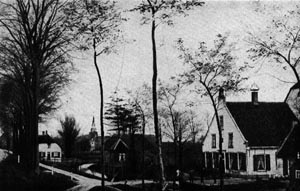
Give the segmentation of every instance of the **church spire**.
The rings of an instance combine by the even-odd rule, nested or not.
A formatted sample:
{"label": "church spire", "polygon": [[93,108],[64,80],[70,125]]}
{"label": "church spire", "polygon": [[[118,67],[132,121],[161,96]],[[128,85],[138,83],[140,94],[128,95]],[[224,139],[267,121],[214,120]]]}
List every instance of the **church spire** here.
{"label": "church spire", "polygon": [[93,115],[92,126],[92,128],[95,128],[95,119]]}
{"label": "church spire", "polygon": [[91,128],[91,132],[96,132],[95,119],[93,115],[93,118]]}

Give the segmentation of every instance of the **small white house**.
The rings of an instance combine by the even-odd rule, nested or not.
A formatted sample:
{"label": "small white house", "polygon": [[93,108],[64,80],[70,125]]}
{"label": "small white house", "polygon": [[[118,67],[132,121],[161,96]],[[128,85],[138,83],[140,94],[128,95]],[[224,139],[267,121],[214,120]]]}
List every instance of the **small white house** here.
{"label": "small white house", "polygon": [[38,139],[39,143],[39,153],[40,161],[48,161],[57,162],[61,162],[62,156],[62,151],[60,146],[56,143],[54,141],[47,133],[47,131],[43,131],[42,135],[39,135]]}
{"label": "small white house", "polygon": [[[252,99],[251,102],[226,102],[223,90],[220,91],[218,110],[223,139],[222,146],[224,161],[225,172],[230,173],[235,173],[249,175],[257,175],[284,176],[289,175],[289,169],[291,161],[285,158],[279,158],[278,153],[283,147],[289,136],[298,123],[297,119],[289,107],[287,103],[281,102],[258,102],[258,87],[251,88]],[[206,168],[219,168],[219,133],[215,118],[208,131],[203,143],[203,149]]]}

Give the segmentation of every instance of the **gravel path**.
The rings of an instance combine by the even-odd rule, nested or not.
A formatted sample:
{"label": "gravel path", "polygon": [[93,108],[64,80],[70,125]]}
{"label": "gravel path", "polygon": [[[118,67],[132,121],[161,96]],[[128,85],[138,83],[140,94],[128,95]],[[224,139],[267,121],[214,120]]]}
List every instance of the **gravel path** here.
{"label": "gravel path", "polygon": [[[67,190],[68,191],[87,191],[96,186],[101,186],[101,180],[90,178],[80,175],[70,172],[56,168],[46,165],[40,163],[40,167],[42,167],[51,171],[53,170],[53,172],[65,175],[65,176],[69,176],[69,177],[74,180],[79,184]],[[113,182],[105,181],[105,185],[109,187],[110,186],[118,184],[125,184],[125,182],[125,181]],[[128,180],[130,181],[126,181],[127,186],[128,185],[134,185],[141,184],[141,180]],[[145,183],[151,183],[154,181],[146,180],[145,179]],[[118,191],[118,189],[114,189],[117,191]]]}

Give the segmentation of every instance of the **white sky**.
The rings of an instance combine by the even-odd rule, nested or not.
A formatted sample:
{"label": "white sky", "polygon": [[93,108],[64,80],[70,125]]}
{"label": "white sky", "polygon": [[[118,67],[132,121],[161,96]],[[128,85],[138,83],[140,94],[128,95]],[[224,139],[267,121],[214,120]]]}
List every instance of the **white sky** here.
{"label": "white sky", "polygon": [[[255,12],[255,9],[260,8],[260,3],[247,1],[248,2],[241,1],[221,2],[209,1],[202,7],[197,8],[195,11],[191,11],[189,16],[175,19],[175,27],[161,26],[157,29],[158,61],[159,78],[167,80],[170,76],[180,73],[183,68],[182,64],[178,59],[178,53],[174,47],[176,39],[183,38],[191,47],[196,46],[199,41],[205,41],[211,44],[217,34],[229,32],[232,40],[237,42],[238,49],[235,53],[239,58],[237,62],[242,63],[247,60],[247,44],[244,39],[247,31],[257,31],[261,28],[265,27],[272,15],[267,16],[259,12]],[[140,26],[140,15],[137,13],[125,13],[130,20],[123,25],[124,37],[133,41],[132,43],[120,45],[118,53],[99,57],[99,64],[103,78],[105,101],[110,96],[118,84],[119,90],[128,89],[133,89],[139,86],[144,82],[151,83],[152,73],[152,58],[150,32],[150,25]],[[41,131],[47,129],[51,134],[55,135],[60,125],[58,121],[66,114],[74,116],[80,125],[82,133],[88,133],[91,127],[92,117],[95,116],[96,120],[96,126],[99,130],[99,106],[100,102],[98,80],[94,66],[90,55],[77,54],[74,63],[78,72],[72,76],[73,82],[67,89],[62,99],[62,108],[49,117],[48,123],[42,124]],[[283,83],[265,74],[268,73],[275,74],[280,74],[283,79],[293,81],[292,74],[264,64],[261,70],[253,70],[248,72],[250,79],[245,83],[245,87],[249,87],[254,82],[260,87],[259,98],[260,101],[283,101],[288,91],[292,84]],[[294,8],[298,2],[277,2],[270,1],[263,3],[267,8],[276,4],[285,8]],[[250,101],[250,92],[243,94],[227,97],[227,100],[234,101]],[[121,9],[127,9],[135,5],[138,0],[119,0]]]}

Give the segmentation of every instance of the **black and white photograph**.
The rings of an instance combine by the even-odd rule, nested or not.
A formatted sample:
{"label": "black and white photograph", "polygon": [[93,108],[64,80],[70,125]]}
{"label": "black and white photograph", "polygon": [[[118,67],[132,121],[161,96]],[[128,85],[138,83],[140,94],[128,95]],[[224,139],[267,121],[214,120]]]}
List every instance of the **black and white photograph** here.
{"label": "black and white photograph", "polygon": [[294,0],[144,0],[0,0],[0,191],[300,191],[300,1]]}

